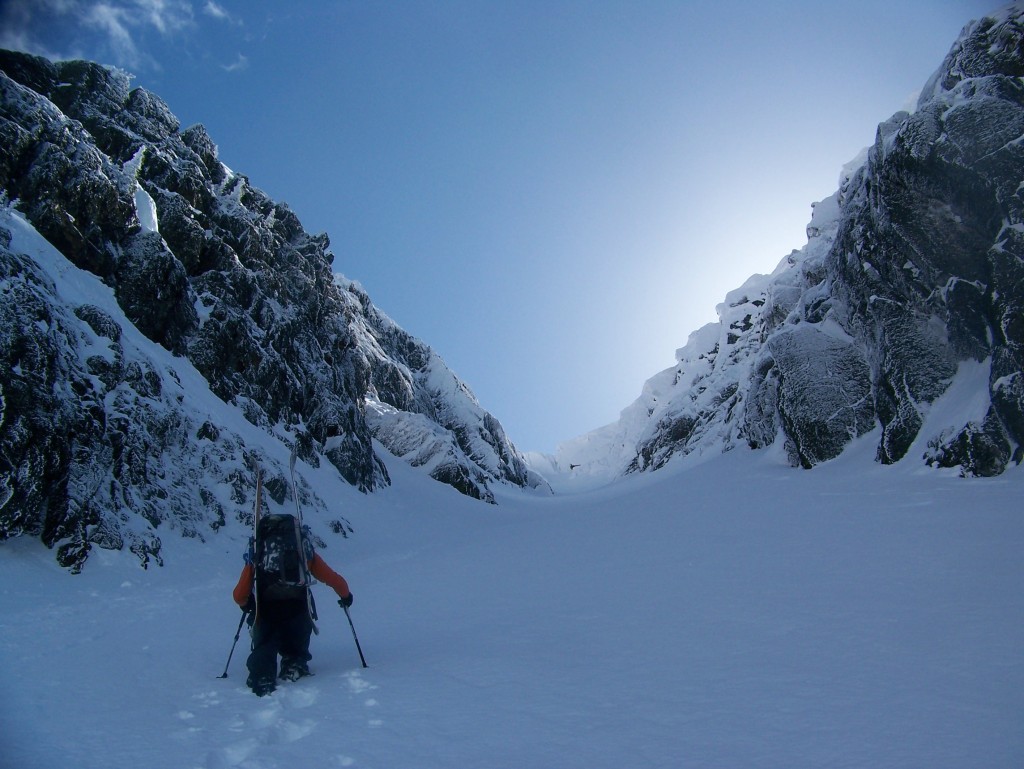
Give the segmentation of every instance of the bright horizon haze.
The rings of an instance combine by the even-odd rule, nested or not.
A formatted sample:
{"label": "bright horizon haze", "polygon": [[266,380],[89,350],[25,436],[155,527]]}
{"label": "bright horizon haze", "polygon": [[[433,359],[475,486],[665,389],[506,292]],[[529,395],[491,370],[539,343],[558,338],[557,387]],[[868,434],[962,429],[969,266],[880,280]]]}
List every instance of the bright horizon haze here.
{"label": "bright horizon haze", "polygon": [[0,3],[0,46],[60,59],[85,58],[124,68],[165,101],[183,125],[205,124],[225,164],[295,211],[307,230],[330,235],[335,270],[362,284],[376,306],[434,349],[499,420],[519,449],[552,452],[558,443],[612,422],[640,393],[644,381],[670,365],[691,332],[716,319],[715,306],[753,274],[771,272],[782,258],[805,244],[812,203],[834,193],[841,167],[874,141],[876,126],[911,101],[941,62],[964,25],[1001,5],[970,0],[870,0],[838,5],[791,1],[772,4],[585,0],[570,2],[375,2],[356,0],[302,2],[175,0],[7,0]]}

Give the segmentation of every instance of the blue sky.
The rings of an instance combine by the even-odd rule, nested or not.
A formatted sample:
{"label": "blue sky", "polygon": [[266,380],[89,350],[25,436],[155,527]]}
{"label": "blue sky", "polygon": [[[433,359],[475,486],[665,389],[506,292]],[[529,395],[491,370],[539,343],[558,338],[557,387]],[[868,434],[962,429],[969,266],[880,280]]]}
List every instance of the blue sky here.
{"label": "blue sky", "polygon": [[329,233],[337,271],[363,284],[377,306],[439,353],[524,450],[543,450],[616,419],[650,376],[671,365],[690,332],[715,318],[715,305],[753,273],[770,271],[791,249],[803,247],[811,203],[834,192],[840,167],[873,141],[876,125],[902,107],[937,67],[964,24],[1000,4],[967,0],[865,0],[861,2],[657,2],[650,0],[404,2],[397,0],[236,1],[132,0],[0,0],[0,45],[58,58],[82,57],[120,66],[165,100],[184,125],[203,122],[219,147],[221,159],[275,199],[288,202],[308,230]]}

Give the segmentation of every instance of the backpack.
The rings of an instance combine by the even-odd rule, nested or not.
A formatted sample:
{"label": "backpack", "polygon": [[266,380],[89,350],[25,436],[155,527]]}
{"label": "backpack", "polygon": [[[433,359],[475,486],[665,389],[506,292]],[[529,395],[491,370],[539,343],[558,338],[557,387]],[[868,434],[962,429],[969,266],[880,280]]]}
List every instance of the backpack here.
{"label": "backpack", "polygon": [[261,515],[256,533],[253,560],[256,571],[256,588],[259,599],[281,600],[305,599],[307,590],[313,582],[307,570],[307,564],[313,557],[312,546],[295,516],[289,514]]}

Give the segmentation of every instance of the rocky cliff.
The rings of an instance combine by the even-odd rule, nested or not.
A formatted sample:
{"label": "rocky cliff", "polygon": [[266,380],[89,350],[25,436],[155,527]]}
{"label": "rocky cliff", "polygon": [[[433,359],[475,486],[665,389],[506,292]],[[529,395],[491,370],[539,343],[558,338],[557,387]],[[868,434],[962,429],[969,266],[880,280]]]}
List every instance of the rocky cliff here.
{"label": "rocky cliff", "polygon": [[[201,125],[183,129],[165,103],[142,88],[131,89],[127,74],[87,62],[54,62],[18,53],[0,51],[0,368],[0,538],[37,535],[71,568],[79,569],[93,546],[133,549],[145,563],[160,556],[159,527],[202,538],[232,518],[245,518],[252,459],[261,454],[253,440],[226,426],[238,410],[262,437],[295,445],[300,458],[314,467],[326,460],[350,483],[368,493],[390,481],[372,439],[466,494],[493,502],[489,484],[542,485],[497,423],[431,349],[396,326],[351,282],[334,276],[327,235],[307,233],[288,205],[274,201],[218,160],[217,148]],[[283,502],[287,483],[279,468],[270,467],[269,496]],[[322,500],[306,499],[323,512]]]}
{"label": "rocky cliff", "polygon": [[784,259],[771,275],[753,277],[718,307],[720,321],[695,332],[677,355],[677,365],[653,377],[618,422],[559,447],[560,465],[581,464],[583,472],[610,473],[655,470],[677,456],[783,443],[791,464],[808,468],[837,456],[855,437],[877,434],[877,461],[890,464],[907,456],[936,466],[960,468],[965,475],[995,475],[1022,459],[1024,440],[1024,12],[1021,4],[969,25],[922,92],[914,114],[900,113],[879,126],[875,144],[844,171],[838,193],[815,207],[806,247]]}

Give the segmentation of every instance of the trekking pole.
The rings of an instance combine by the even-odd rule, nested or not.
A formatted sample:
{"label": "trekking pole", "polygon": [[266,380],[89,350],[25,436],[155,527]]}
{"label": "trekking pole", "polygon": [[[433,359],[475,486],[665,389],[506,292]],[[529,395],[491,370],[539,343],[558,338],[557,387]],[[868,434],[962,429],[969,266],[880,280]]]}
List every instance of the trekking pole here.
{"label": "trekking pole", "polygon": [[217,677],[222,679],[228,677],[228,668],[241,633],[242,627],[249,614],[247,611],[243,611],[242,617],[239,623],[229,655],[223,674]]}
{"label": "trekking pole", "polygon": [[362,666],[364,668],[368,668],[366,661],[360,646],[358,638],[347,607],[343,605],[342,607],[345,613],[352,632],[356,647],[361,660]]}

